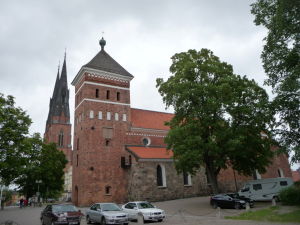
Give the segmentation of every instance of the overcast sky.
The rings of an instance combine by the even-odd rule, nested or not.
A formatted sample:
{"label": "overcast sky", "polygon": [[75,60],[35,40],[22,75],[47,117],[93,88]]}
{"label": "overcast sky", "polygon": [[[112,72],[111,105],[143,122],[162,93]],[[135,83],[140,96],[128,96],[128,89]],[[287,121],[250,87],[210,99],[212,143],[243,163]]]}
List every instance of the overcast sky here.
{"label": "overcast sky", "polygon": [[15,96],[17,105],[25,109],[33,121],[30,131],[44,133],[49,108],[49,100],[52,95],[58,64],[62,64],[65,48],[67,49],[67,69],[70,92],[70,105],[71,119],[73,123],[74,95],[74,87],[70,84],[80,68],[94,57],[100,49],[99,42],[103,31],[106,42],[105,50],[130,73],[135,76],[131,83],[131,107],[146,109],[158,111],[165,111],[165,107],[155,86],[157,77],[166,78],[170,76],[169,69],[171,62],[170,57],[176,53],[193,49],[207,48],[213,51],[221,60],[233,65],[235,74],[245,75],[256,80],[262,87],[265,76],[262,66],[260,56],[263,44],[262,40],[266,33],[265,29],[255,26],[253,22],[254,17],[250,12],[251,0],[184,0],[142,0],[122,1],[112,0],[108,1],[94,0],[53,0],[49,1],[39,0],[11,0],[0,2],[0,72],[0,92]]}

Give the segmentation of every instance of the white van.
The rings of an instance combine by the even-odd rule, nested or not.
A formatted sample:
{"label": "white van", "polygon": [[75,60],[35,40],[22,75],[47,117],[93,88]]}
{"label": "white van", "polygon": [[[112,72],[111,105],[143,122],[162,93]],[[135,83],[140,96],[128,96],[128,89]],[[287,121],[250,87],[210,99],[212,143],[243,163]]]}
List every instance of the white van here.
{"label": "white van", "polygon": [[279,201],[278,196],[280,191],[285,188],[290,186],[294,183],[293,182],[291,178],[270,178],[268,179],[262,179],[250,181],[246,182],[243,188],[239,191],[239,195],[245,197],[249,198],[255,201],[266,201],[274,199]]}

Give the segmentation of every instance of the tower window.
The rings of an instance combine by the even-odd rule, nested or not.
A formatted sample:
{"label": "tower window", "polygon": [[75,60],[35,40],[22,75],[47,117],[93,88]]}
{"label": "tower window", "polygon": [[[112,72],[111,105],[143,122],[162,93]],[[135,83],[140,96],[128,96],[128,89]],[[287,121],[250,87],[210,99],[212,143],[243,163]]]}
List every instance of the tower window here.
{"label": "tower window", "polygon": [[58,139],[58,146],[62,147],[63,145],[63,140],[64,136],[63,131],[60,131]]}
{"label": "tower window", "polygon": [[105,189],[105,193],[106,195],[110,195],[111,193],[111,186],[106,186]]}
{"label": "tower window", "polygon": [[123,114],[123,121],[126,121],[127,119],[127,118],[126,114]]}
{"label": "tower window", "polygon": [[97,98],[99,98],[99,89],[96,89],[95,96]]}
{"label": "tower window", "polygon": [[77,150],[79,150],[79,138],[77,138]]}
{"label": "tower window", "polygon": [[110,139],[106,139],[105,142],[105,146],[110,146]]}
{"label": "tower window", "polygon": [[92,109],[90,112],[90,119],[93,119],[94,117],[94,111]]}
{"label": "tower window", "polygon": [[76,163],[77,168],[79,163],[78,164],[79,157],[77,153],[76,158],[77,158]]}
{"label": "tower window", "polygon": [[102,120],[102,111],[99,111],[98,114],[98,119]]}
{"label": "tower window", "polygon": [[120,101],[120,92],[117,92],[117,101]]}
{"label": "tower window", "polygon": [[115,113],[115,120],[118,121],[119,119],[119,114],[117,113]]}
{"label": "tower window", "polygon": [[111,112],[107,112],[107,120],[111,120]]}
{"label": "tower window", "polygon": [[106,99],[110,99],[110,92],[111,91],[107,90],[106,95]]}

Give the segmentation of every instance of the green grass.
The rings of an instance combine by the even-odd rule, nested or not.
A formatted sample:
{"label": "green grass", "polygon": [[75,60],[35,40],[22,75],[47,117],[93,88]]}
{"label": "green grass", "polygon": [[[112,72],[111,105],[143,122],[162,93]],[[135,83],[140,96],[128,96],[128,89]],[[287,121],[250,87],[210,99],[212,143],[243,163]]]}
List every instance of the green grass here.
{"label": "green grass", "polygon": [[276,222],[300,222],[300,209],[295,210],[287,213],[280,213],[278,212],[280,208],[279,206],[274,206],[276,207],[272,207],[265,209],[255,211],[251,211],[243,213],[237,216],[229,216],[225,217],[226,219],[245,220],[265,221]]}

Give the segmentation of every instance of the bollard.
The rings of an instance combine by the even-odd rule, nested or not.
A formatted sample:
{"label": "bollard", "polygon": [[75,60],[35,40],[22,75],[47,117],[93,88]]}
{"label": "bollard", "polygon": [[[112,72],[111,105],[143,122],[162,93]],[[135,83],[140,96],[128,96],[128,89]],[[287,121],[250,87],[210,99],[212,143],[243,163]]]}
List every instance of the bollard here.
{"label": "bollard", "polygon": [[221,208],[219,207],[217,207],[216,217],[220,219],[221,217]]}
{"label": "bollard", "polygon": [[272,198],[272,206],[276,206],[276,198]]}
{"label": "bollard", "polygon": [[246,202],[246,208],[245,206],[246,211],[249,211],[250,210],[250,206],[248,202]]}

